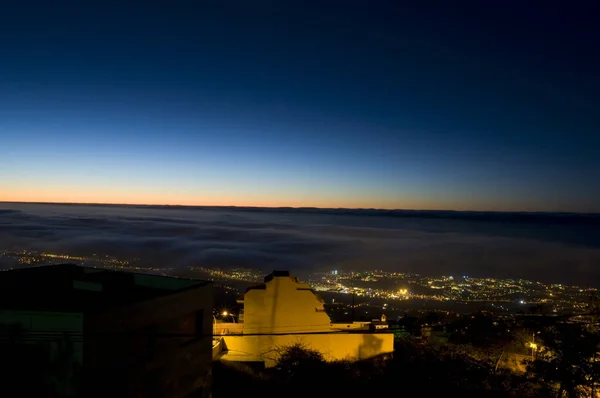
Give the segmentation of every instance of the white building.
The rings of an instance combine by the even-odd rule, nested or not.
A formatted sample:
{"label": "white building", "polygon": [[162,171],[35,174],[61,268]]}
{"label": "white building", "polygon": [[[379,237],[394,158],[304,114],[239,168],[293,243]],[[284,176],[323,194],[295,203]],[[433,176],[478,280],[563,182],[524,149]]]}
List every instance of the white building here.
{"label": "white building", "polygon": [[229,324],[216,324],[216,333],[220,334],[226,330],[235,330],[235,334],[223,333],[223,350],[222,359],[226,360],[251,362],[256,361],[264,362],[266,366],[272,366],[276,361],[278,348],[299,343],[321,352],[327,360],[354,360],[365,359],[393,352],[393,335],[389,333],[373,333],[374,328],[369,323],[333,324],[325,311],[323,300],[313,292],[309,285],[301,283],[286,271],[273,271],[261,284],[248,289],[238,302],[244,306],[243,313],[239,317],[240,323],[233,327]]}

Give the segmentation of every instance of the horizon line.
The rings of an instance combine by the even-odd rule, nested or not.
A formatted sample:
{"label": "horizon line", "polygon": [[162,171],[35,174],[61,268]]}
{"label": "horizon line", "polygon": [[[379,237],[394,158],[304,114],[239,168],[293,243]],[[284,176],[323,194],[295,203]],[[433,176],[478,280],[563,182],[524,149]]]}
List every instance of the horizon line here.
{"label": "horizon line", "polygon": [[6,201],[0,200],[0,203],[23,204],[60,205],[79,205],[102,206],[130,206],[153,207],[184,207],[227,208],[275,209],[294,209],[298,210],[303,209],[330,210],[360,210],[383,211],[403,211],[426,212],[444,212],[467,213],[505,213],[538,214],[566,214],[589,215],[600,215],[600,212],[555,211],[507,210],[466,210],[444,209],[409,209],[393,208],[345,207],[290,206],[249,206],[227,205],[195,205],[173,204],[154,204],[132,203],[113,203],[91,202],[54,202],[32,201]]}

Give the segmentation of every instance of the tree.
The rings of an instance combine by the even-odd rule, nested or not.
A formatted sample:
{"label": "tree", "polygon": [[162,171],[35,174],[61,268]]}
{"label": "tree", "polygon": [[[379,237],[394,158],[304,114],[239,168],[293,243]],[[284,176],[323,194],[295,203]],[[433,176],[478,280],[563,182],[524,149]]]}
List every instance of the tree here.
{"label": "tree", "polygon": [[450,332],[448,343],[454,344],[454,350],[462,352],[470,356],[479,361],[483,361],[496,368],[503,355],[507,346],[514,340],[514,335],[509,332],[506,323],[482,314],[473,314],[475,315],[464,316],[458,319],[447,327]]}
{"label": "tree", "polygon": [[307,376],[314,377],[316,372],[322,372],[326,367],[326,363],[322,354],[318,351],[311,349],[301,343],[297,343],[293,345],[280,348],[278,352],[279,357],[276,364],[275,369],[279,376],[287,380],[297,378],[302,378]]}
{"label": "tree", "polygon": [[286,396],[291,397],[314,398],[340,396],[388,396],[392,390],[396,395],[477,397],[510,398],[533,398],[546,397],[550,395],[544,385],[533,383],[524,376],[514,374],[505,370],[494,371],[493,367],[483,361],[479,361],[452,345],[439,347],[424,343],[418,339],[408,337],[396,340],[394,358],[365,360],[356,362],[326,362],[320,353],[300,344],[284,347],[278,350],[279,358],[274,368],[267,369],[251,376],[247,372],[231,375],[234,370],[232,364],[215,366],[214,388],[215,398],[242,395],[259,395],[266,398]]}
{"label": "tree", "polygon": [[589,396],[594,384],[598,365],[595,359],[597,357],[598,335],[577,325],[564,324],[542,330],[540,336],[541,345],[538,349],[537,359],[528,366],[528,370],[536,377],[547,382],[556,384],[558,388],[557,396],[562,398],[565,394],[570,398]]}
{"label": "tree", "polygon": [[513,374],[508,371],[501,369],[496,370],[495,365],[486,360],[476,359],[469,350],[474,346],[465,344],[457,345],[434,346],[429,344],[420,344],[416,341],[409,339],[401,339],[396,342],[392,368],[384,374],[388,381],[388,385],[392,386],[404,381],[404,389],[420,396],[447,396],[476,397],[544,397],[548,396],[545,386],[532,383],[523,376]]}

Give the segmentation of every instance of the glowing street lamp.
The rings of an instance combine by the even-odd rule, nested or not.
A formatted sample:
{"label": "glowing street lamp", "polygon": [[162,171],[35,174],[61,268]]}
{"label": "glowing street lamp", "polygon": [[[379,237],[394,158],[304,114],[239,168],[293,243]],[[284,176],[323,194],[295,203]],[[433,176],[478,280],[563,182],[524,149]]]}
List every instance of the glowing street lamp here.
{"label": "glowing street lamp", "polygon": [[225,310],[221,312],[221,316],[226,319],[227,318],[231,317],[233,321],[233,323],[237,323],[236,319],[234,314],[229,312],[226,310]]}
{"label": "glowing street lamp", "polygon": [[[535,342],[535,337],[536,333],[533,333],[532,336],[532,342],[530,342],[529,346],[532,350],[531,356],[531,360],[534,361],[534,353],[537,349],[538,346],[537,345]],[[539,335],[539,332],[538,333]]]}
{"label": "glowing street lamp", "polygon": [[537,344],[533,342],[531,342],[530,345],[529,345],[532,350],[531,355],[531,360],[534,361],[534,353],[537,348]]}

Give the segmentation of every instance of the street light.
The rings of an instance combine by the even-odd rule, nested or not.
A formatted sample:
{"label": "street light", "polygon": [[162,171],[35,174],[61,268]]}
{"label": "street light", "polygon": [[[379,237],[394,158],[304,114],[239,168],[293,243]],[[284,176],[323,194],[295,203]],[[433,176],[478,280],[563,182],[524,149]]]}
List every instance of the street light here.
{"label": "street light", "polygon": [[532,341],[529,345],[532,350],[531,356],[531,360],[534,361],[534,353],[537,349],[537,345],[535,342],[535,337],[536,333],[533,333],[532,336]]}
{"label": "street light", "polygon": [[233,323],[237,323],[235,317],[235,315],[225,310],[226,311],[222,311],[221,316],[225,318],[231,317],[233,321]]}
{"label": "street light", "polygon": [[537,344],[536,344],[532,342],[531,344],[530,342],[530,346],[532,350],[531,355],[531,360],[534,361],[534,352],[537,348]]}

